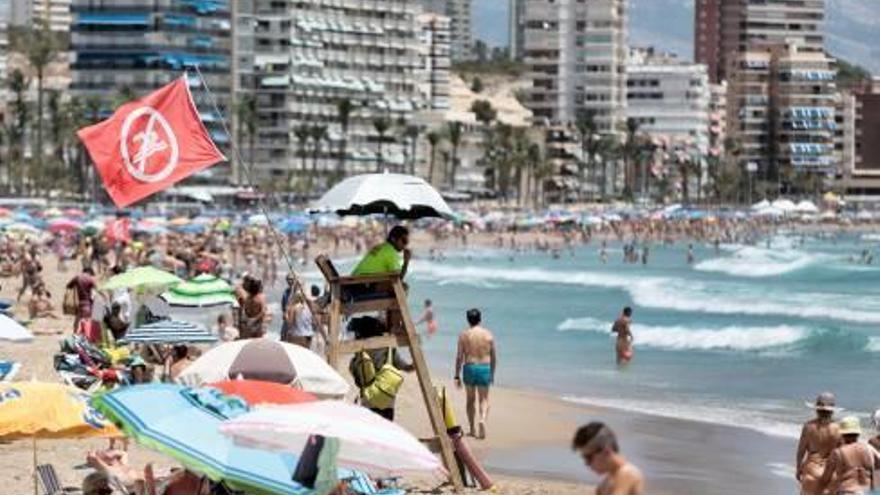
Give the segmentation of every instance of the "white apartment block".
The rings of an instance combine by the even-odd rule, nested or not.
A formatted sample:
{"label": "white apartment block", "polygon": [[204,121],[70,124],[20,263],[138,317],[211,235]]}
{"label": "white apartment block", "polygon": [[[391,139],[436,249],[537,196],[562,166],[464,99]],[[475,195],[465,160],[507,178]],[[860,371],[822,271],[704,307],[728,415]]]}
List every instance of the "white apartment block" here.
{"label": "white apartment block", "polygon": [[742,3],[744,8],[738,30],[739,51],[745,51],[754,46],[761,45],[795,44],[801,47],[801,51],[824,52],[823,24],[825,13],[825,0],[748,0]]}
{"label": "white apartment block", "polygon": [[451,45],[451,21],[447,16],[431,13],[420,14],[418,20],[421,31],[421,43],[422,69],[424,76],[421,82],[421,93],[432,110],[447,110],[451,107],[450,96]]}
{"label": "white apartment block", "polygon": [[[408,145],[399,137],[415,111],[427,106],[420,92],[424,75],[421,41],[423,31],[418,19],[422,8],[411,0],[314,0],[307,2],[253,0],[240,2],[236,14],[236,60],[239,97],[251,92],[257,97],[258,129],[252,160],[262,180],[271,179],[277,183],[290,174],[300,176],[313,170],[320,176],[316,187],[326,186],[337,171],[346,174],[369,172],[381,168],[401,170],[407,159]],[[326,137],[319,140],[297,138],[297,131],[307,127],[326,127]],[[338,117],[338,104],[346,99],[354,106],[346,133]],[[389,128],[381,141],[375,125],[376,120],[388,122]],[[344,146],[346,158],[340,159]]]}
{"label": "white apartment block", "polygon": [[72,0],[9,0],[9,20],[12,25],[27,27],[36,27],[37,22],[46,22],[53,32],[69,32],[72,21],[71,6]]}
{"label": "white apartment block", "polygon": [[517,11],[520,18],[514,22],[519,28],[517,43],[521,48],[521,59],[526,64],[531,86],[526,92],[526,105],[533,113],[536,121],[549,125],[572,123],[581,110],[593,112],[602,132],[618,132],[624,120],[626,103],[627,15],[627,0],[522,0]]}
{"label": "white apartment block", "polygon": [[711,156],[720,157],[724,155],[725,143],[727,137],[728,85],[726,81],[716,84],[710,84],[709,121],[709,128],[710,144],[709,153]]}
{"label": "white apartment block", "polygon": [[706,65],[686,62],[665,54],[654,54],[652,50],[632,50],[627,68],[627,118],[638,122],[640,132],[672,142],[686,143],[696,147],[703,156],[708,152],[710,143],[709,132],[709,108],[711,96]]}
{"label": "white apartment block", "polygon": [[472,4],[473,0],[420,0],[426,12],[444,15],[450,19],[451,41],[451,58],[456,61],[473,59],[473,55]]}

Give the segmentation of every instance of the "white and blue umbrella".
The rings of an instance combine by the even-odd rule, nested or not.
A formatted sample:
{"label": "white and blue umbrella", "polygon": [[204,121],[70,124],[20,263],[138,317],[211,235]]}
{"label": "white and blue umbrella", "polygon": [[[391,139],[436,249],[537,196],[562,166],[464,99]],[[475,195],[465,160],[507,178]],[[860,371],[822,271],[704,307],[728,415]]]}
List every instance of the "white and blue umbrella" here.
{"label": "white and blue umbrella", "polygon": [[204,326],[180,320],[161,320],[156,322],[146,324],[129,331],[125,336],[125,340],[130,343],[172,344],[201,343],[212,343],[218,340],[216,336]]}
{"label": "white and blue umbrella", "polygon": [[34,339],[33,334],[20,324],[7,316],[0,314],[0,341],[23,342],[28,342]]}

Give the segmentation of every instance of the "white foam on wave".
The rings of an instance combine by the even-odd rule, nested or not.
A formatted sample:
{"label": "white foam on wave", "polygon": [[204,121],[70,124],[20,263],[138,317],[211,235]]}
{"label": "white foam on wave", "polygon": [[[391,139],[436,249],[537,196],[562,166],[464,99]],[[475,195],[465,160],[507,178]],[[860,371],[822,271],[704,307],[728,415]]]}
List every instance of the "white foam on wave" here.
{"label": "white foam on wave", "polygon": [[470,280],[521,283],[536,283],[606,288],[627,291],[637,306],[700,313],[790,316],[798,318],[819,318],[861,323],[880,323],[880,299],[871,294],[857,295],[774,290],[757,290],[753,285],[730,282],[703,282],[673,278],[619,275],[607,273],[583,271],[560,271],[535,268],[497,268],[477,266],[454,266],[437,263],[424,262],[416,264],[412,271],[416,276],[434,280]]}
{"label": "white foam on wave", "polygon": [[[685,326],[658,326],[639,324],[634,324],[632,329],[636,345],[671,350],[716,350],[755,351],[791,345],[810,337],[810,331],[806,328],[783,325],[766,327],[729,326],[716,329],[697,329]],[[567,319],[556,328],[561,331],[584,331],[609,334],[611,323],[593,318]]]}
{"label": "white foam on wave", "polygon": [[767,277],[783,275],[800,270],[823,260],[825,256],[818,254],[812,254],[801,251],[789,249],[768,249],[751,246],[741,246],[730,249],[732,255],[705,260],[695,265],[695,269],[701,271],[722,273],[733,276],[742,277]]}
{"label": "white foam on wave", "polygon": [[772,436],[794,439],[798,439],[801,426],[796,423],[773,419],[768,413],[763,413],[756,407],[744,407],[740,404],[726,407],[689,402],[685,399],[673,402],[616,398],[607,398],[576,396],[565,396],[561,398],[568,402],[597,407],[615,409],[660,417],[748,429]]}
{"label": "white foam on wave", "polygon": [[870,337],[866,346],[866,350],[869,352],[880,352],[880,337]]}

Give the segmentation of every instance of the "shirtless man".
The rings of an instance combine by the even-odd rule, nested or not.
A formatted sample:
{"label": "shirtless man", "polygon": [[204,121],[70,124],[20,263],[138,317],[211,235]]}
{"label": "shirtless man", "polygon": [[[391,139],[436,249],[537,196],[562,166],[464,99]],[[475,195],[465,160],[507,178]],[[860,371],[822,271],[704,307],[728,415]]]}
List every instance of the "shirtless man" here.
{"label": "shirtless man", "polygon": [[609,427],[599,422],[593,422],[578,429],[572,443],[572,448],[579,453],[587,466],[593,471],[603,477],[596,491],[596,495],[643,495],[645,491],[645,483],[644,478],[640,470],[619,453],[619,449],[615,434]]}
{"label": "shirtless man", "polygon": [[616,347],[617,361],[618,366],[625,366],[633,359],[633,346],[632,348],[633,336],[630,327],[631,323],[632,307],[625,307],[622,312],[619,318],[615,321],[611,330],[612,333],[617,333]]}
{"label": "shirtless man", "polygon": [[835,487],[833,493],[837,495],[854,495],[872,492],[876,485],[874,472],[875,460],[873,450],[870,446],[857,442],[861,433],[860,423],[858,417],[851,416],[843,419],[839,425],[843,444],[832,452],[829,457],[822,476],[818,484],[817,493],[822,493],[834,482]]}
{"label": "shirtless man", "polygon": [[[463,382],[466,388],[467,402],[467,412],[470,430],[470,435],[482,439],[486,438],[486,423],[489,410],[489,389],[494,380],[497,362],[496,350],[493,336],[491,332],[481,326],[481,312],[477,309],[470,309],[466,315],[470,327],[459,335],[455,371],[455,385],[460,388]],[[479,431],[477,436],[475,426],[475,397],[479,396]]]}
{"label": "shirtless man", "polygon": [[818,396],[815,402],[812,406],[816,412],[817,418],[804,424],[796,454],[796,478],[801,484],[801,495],[823,495],[823,490],[820,481],[823,475],[826,463],[830,455],[839,445],[841,438],[839,426],[832,420],[834,412],[838,409],[835,406],[836,399],[833,393],[825,392]]}

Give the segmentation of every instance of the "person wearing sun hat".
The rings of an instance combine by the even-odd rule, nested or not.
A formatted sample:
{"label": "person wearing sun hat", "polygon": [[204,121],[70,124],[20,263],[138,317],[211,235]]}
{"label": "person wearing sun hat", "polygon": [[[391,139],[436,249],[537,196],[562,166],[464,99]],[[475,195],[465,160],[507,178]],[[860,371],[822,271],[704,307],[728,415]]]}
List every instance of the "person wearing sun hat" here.
{"label": "person wearing sun hat", "polygon": [[873,452],[868,445],[858,442],[861,433],[860,420],[854,416],[849,416],[840,421],[839,427],[842,438],[842,445],[833,451],[826,464],[824,472],[820,480],[819,487],[823,489],[833,485],[837,487],[829,492],[838,495],[863,495],[871,491],[875,488],[874,472],[875,460]]}
{"label": "person wearing sun hat", "polygon": [[798,444],[796,458],[796,478],[801,484],[801,495],[823,495],[823,491],[819,484],[825,470],[826,463],[830,455],[839,444],[840,440],[839,425],[833,421],[833,414],[840,410],[836,405],[836,398],[832,392],[822,392],[813,403],[807,403],[808,407],[815,410],[816,418],[805,423],[802,429],[800,440]]}

